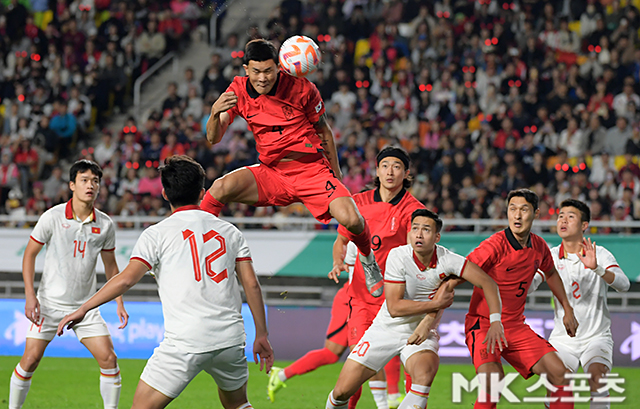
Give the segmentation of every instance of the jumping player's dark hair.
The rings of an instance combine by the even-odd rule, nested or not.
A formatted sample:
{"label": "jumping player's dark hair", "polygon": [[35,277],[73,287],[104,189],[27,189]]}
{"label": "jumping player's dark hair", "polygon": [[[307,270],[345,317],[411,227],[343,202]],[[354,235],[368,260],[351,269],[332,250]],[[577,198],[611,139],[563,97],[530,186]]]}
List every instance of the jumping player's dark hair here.
{"label": "jumping player's dark hair", "polygon": [[204,187],[205,177],[205,172],[201,165],[189,156],[183,155],[176,155],[165,159],[165,163],[159,169],[162,184],[166,195],[171,205],[175,208],[188,205],[198,205],[201,191]]}
{"label": "jumping player's dark hair", "polygon": [[411,223],[417,217],[425,217],[430,218],[435,221],[436,227],[436,232],[439,233],[443,225],[443,221],[442,220],[437,213],[424,208],[422,209],[418,209],[413,212],[411,216]]}
{"label": "jumping player's dark hair", "polygon": [[560,209],[567,207],[573,207],[577,209],[580,213],[581,217],[581,222],[590,222],[590,210],[586,203],[579,200],[573,199],[567,199],[562,201],[560,205]]}
{"label": "jumping player's dark hair", "polygon": [[76,183],[76,177],[78,173],[83,173],[89,170],[101,180],[103,173],[101,167],[95,162],[86,159],[82,159],[75,162],[70,169],[69,174],[69,181]]}
{"label": "jumping player's dark hair", "polygon": [[[406,150],[401,147],[395,146],[386,146],[377,154],[376,159],[377,166],[384,158],[389,157],[394,157],[400,160],[404,165],[405,171],[409,170],[411,161],[409,155]],[[409,175],[403,179],[403,187],[407,189],[412,186],[413,177]],[[376,188],[379,188],[381,184],[379,177],[376,176],[373,183]]]}
{"label": "jumping player's dark hair", "polygon": [[278,51],[273,44],[268,41],[264,39],[256,39],[250,41],[246,44],[243,62],[247,66],[251,60],[258,62],[266,61],[272,59],[277,66],[279,62]]}
{"label": "jumping player's dark hair", "polygon": [[536,193],[528,189],[519,189],[510,191],[507,197],[507,201],[506,202],[508,206],[513,197],[523,197],[528,203],[532,205],[534,211],[538,210],[539,203],[539,199]]}

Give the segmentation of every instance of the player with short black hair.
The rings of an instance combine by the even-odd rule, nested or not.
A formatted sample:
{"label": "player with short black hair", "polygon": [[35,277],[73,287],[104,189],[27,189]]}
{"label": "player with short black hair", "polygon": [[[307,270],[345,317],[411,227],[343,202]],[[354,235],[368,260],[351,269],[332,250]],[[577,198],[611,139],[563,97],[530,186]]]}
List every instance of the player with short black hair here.
{"label": "player with short black hair", "polygon": [[[59,320],[78,307],[96,291],[96,264],[99,255],[102,259],[107,280],[118,275],[118,268],[115,256],[115,230],[112,220],[104,213],[94,207],[99,191],[102,174],[100,166],[94,162],[82,159],[71,165],[69,186],[73,197],[66,203],[52,207],[41,216],[33,230],[23,256],[23,275],[25,287],[25,315],[32,323],[28,330],[24,354],[12,373],[10,385],[9,409],[18,409],[22,407],[31,385],[31,379],[49,343],[55,336]],[[121,386],[121,378],[116,356],[107,326],[99,311],[95,310],[88,314],[85,321],[74,329],[77,338],[95,356],[100,368],[100,389],[105,409],[117,408]],[[38,254],[46,244],[46,251],[43,272],[37,294],[34,289],[35,261]],[[117,314],[122,322],[120,328],[127,326],[128,316],[121,297],[117,297]]]}
{"label": "player with short black hair", "polygon": [[230,86],[214,103],[206,127],[206,137],[211,144],[219,143],[230,124],[237,115],[245,119],[254,135],[260,163],[256,165],[240,168],[216,180],[203,200],[201,207],[217,216],[226,203],[239,202],[256,206],[285,206],[295,202],[302,202],[316,219],[326,224],[334,217],[343,227],[346,237],[355,243],[360,252],[359,258],[368,277],[369,290],[375,297],[382,294],[382,274],[371,249],[369,228],[354,203],[350,193],[343,183],[332,129],[327,122],[324,103],[316,86],[304,78],[293,77],[279,71],[277,49],[265,39],[257,39],[248,42],[245,48],[245,77],[235,77]]}
{"label": "player with short black hair", "polygon": [[[235,226],[201,210],[198,204],[204,195],[205,170],[194,160],[186,156],[171,156],[160,169],[164,198],[168,199],[167,188],[171,191],[171,216],[145,230],[134,247],[128,266],[76,311],[64,317],[57,327],[58,334],[62,334],[65,326],[70,328],[82,325],[85,316],[101,305],[124,293],[141,279],[147,271],[153,270],[157,281],[165,323],[165,337],[145,366],[133,399],[133,408],[163,408],[176,398],[199,372],[206,371],[214,378],[222,405],[225,409],[252,409],[246,394],[248,371],[244,350],[246,338],[241,310],[242,300],[238,283],[242,285],[255,322],[256,336],[253,346],[254,359],[269,371],[273,363],[273,352],[268,340],[264,306],[260,286],[252,266],[250,250],[242,234]],[[196,188],[199,196],[192,199]]]}

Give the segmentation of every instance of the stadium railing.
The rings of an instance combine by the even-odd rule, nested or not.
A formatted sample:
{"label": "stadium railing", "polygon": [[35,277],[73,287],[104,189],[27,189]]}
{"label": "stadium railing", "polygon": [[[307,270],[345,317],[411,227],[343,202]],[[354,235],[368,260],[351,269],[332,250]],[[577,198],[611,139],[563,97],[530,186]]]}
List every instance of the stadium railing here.
{"label": "stadium railing", "polygon": [[139,121],[141,120],[141,107],[142,103],[141,98],[141,88],[143,83],[147,80],[155,73],[171,61],[173,62],[172,68],[173,74],[177,76],[179,68],[178,63],[177,54],[172,51],[165,55],[155,64],[137,78],[134,84],[133,101],[135,118]]}

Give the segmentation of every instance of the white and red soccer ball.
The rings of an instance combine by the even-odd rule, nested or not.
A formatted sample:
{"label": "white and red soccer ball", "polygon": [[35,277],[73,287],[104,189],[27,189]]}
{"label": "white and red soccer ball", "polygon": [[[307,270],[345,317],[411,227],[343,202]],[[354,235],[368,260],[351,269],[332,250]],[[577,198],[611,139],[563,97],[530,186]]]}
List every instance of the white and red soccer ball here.
{"label": "white and red soccer ball", "polygon": [[304,77],[316,71],[321,63],[321,53],[318,46],[313,40],[305,36],[297,35],[289,38],[281,46],[279,54],[279,61],[282,70],[290,75],[297,77]]}

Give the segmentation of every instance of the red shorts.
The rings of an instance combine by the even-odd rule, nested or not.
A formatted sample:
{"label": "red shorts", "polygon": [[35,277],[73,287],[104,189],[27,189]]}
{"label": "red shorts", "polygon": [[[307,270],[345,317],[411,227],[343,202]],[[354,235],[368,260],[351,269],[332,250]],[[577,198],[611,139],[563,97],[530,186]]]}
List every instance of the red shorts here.
{"label": "red shorts", "polygon": [[309,154],[295,160],[277,163],[273,166],[258,164],[247,167],[253,174],[258,187],[259,199],[254,206],[286,206],[296,202],[302,202],[317,220],[326,224],[333,218],[329,213],[329,203],[338,197],[351,197],[349,190],[334,175],[329,162],[321,152],[316,154]]}
{"label": "red shorts", "polygon": [[504,326],[505,336],[509,346],[501,351],[495,347],[493,355],[487,351],[487,344],[483,344],[489,327],[489,322],[487,318],[471,317],[467,316],[465,325],[466,341],[476,370],[483,364],[490,362],[501,363],[501,357],[511,364],[526,380],[533,375],[531,369],[545,354],[556,351],[550,343],[536,333],[524,322],[512,324],[508,323]]}
{"label": "red shorts", "polygon": [[327,331],[326,339],[344,347],[348,347],[348,336],[347,323],[349,315],[349,298],[347,294],[347,287],[343,286],[336,294],[332,303],[331,318]]}
{"label": "red shorts", "polygon": [[350,311],[348,323],[348,336],[349,346],[353,346],[357,344],[366,331],[371,325],[381,306],[374,304],[370,304],[350,297],[349,307],[350,305]]}

